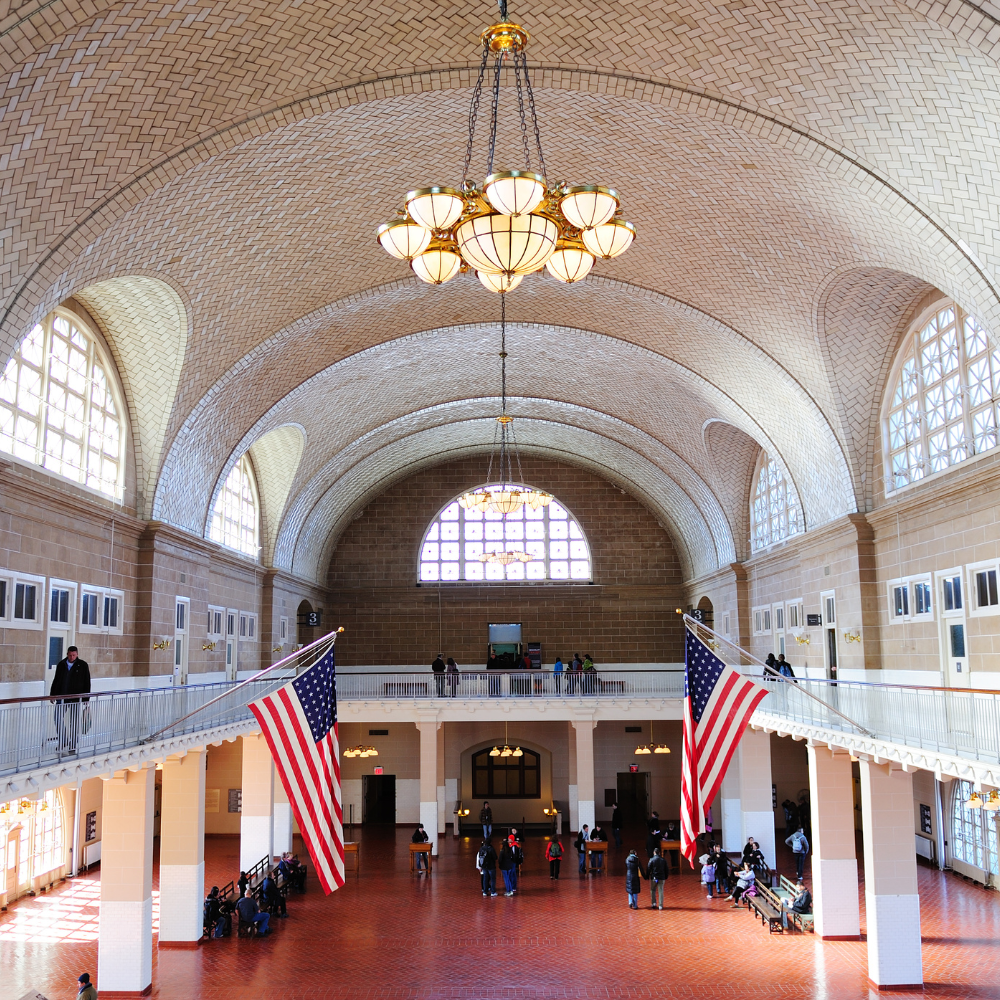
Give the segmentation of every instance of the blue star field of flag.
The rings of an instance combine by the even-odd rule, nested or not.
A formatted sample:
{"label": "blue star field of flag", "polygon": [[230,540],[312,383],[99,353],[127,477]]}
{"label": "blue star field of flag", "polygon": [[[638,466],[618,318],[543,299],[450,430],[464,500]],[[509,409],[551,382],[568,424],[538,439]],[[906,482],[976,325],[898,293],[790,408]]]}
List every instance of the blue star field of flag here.
{"label": "blue star field of flag", "polygon": [[691,697],[693,718],[696,723],[700,722],[708,702],[725,668],[724,662],[712,653],[710,649],[688,630],[686,634],[686,647],[685,654],[686,664],[685,697]]}
{"label": "blue star field of flag", "polygon": [[300,702],[314,741],[318,743],[327,736],[337,719],[334,649],[332,648],[321,659],[293,682],[292,686]]}

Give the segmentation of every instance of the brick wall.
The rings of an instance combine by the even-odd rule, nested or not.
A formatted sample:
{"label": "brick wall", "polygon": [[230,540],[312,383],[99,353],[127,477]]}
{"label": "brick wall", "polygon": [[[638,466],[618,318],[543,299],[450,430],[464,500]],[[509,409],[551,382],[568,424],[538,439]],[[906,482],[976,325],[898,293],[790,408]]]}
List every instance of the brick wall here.
{"label": "brick wall", "polygon": [[342,665],[428,663],[439,648],[465,666],[481,663],[485,657],[488,621],[522,621],[524,641],[541,641],[544,661],[590,652],[597,662],[677,662],[682,656],[680,625],[674,610],[682,601],[681,567],[669,535],[646,508],[618,488],[589,473],[551,460],[533,459],[522,462],[525,481],[553,493],[578,520],[591,545],[594,584],[416,585],[418,548],[428,524],[450,499],[481,482],[485,465],[482,457],[445,464],[410,477],[373,501],[341,536],[329,568],[331,624],[342,624],[348,629],[337,651]]}

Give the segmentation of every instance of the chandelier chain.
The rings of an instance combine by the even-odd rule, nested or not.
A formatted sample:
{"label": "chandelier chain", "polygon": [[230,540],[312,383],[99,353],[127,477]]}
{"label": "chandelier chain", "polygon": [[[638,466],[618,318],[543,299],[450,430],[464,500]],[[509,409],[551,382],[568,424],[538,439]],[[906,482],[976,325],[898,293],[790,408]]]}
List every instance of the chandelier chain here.
{"label": "chandelier chain", "polygon": [[503,55],[499,54],[496,58],[495,63],[492,102],[491,125],[487,170],[487,176],[492,175],[494,161],[498,124],[498,113],[500,90],[500,80]]}
{"label": "chandelier chain", "polygon": [[522,139],[524,154],[525,169],[531,171],[531,160],[529,140],[521,73],[521,64],[515,53],[514,68]]}
{"label": "chandelier chain", "polygon": [[522,64],[529,105],[533,126],[537,156],[542,177],[547,179],[547,173],[543,154],[534,96],[527,64],[526,54],[523,50],[519,53],[515,53],[515,60],[520,59]]}
{"label": "chandelier chain", "polygon": [[469,131],[467,149],[464,163],[462,183],[464,188],[468,179],[468,175],[471,165],[474,137],[482,91],[489,54],[488,46],[484,45],[482,58],[470,108],[468,125]]}

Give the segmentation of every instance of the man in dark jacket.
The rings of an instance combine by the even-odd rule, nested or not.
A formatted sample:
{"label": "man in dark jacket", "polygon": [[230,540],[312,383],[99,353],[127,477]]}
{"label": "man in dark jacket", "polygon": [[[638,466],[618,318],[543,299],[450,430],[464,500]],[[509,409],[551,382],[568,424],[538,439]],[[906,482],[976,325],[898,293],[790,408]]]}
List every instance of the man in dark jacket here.
{"label": "man in dark jacket", "polygon": [[586,843],[589,839],[589,826],[584,823],[574,843],[574,847],[578,851],[579,865],[579,874],[585,875],[586,855]]}
{"label": "man in dark jacket", "polygon": [[649,832],[646,842],[646,848],[647,858],[653,858],[654,852],[658,852],[661,848],[662,836],[658,825]]}
{"label": "man in dark jacket", "polygon": [[437,697],[444,697],[444,690],[446,666],[442,653],[439,653],[431,665],[431,669],[435,676],[435,685]]}
{"label": "man in dark jacket", "polygon": [[651,908],[663,909],[664,886],[669,874],[667,865],[661,854],[661,849],[657,847],[647,866],[647,876],[650,882],[651,894]]}
{"label": "man in dark jacket", "polygon": [[484,840],[477,856],[477,868],[481,873],[483,896],[496,896],[496,868],[498,860],[497,852],[489,840]]}
{"label": "man in dark jacket", "polygon": [[[50,697],[89,694],[91,690],[91,679],[88,663],[79,657],[78,649],[75,645],[68,647],[67,656],[56,665],[55,675],[50,690]],[[86,702],[90,699],[63,699],[55,703],[54,713],[60,751],[75,752],[80,722],[80,701]]]}
{"label": "man in dark jacket", "polygon": [[242,922],[256,925],[258,932],[262,935],[268,935],[269,914],[260,911],[253,897],[252,890],[248,888],[245,894],[237,903],[237,911]]}
{"label": "man in dark jacket", "polygon": [[[600,823],[596,822],[590,837],[591,841],[600,841],[606,843],[608,840],[607,835],[601,827]],[[602,871],[603,852],[595,852],[595,864],[594,866],[597,871]]]}
{"label": "man in dark jacket", "polygon": [[[411,838],[411,843],[418,844],[423,844],[429,842],[429,836],[426,832],[422,823],[419,823]],[[416,866],[418,874],[429,865],[426,853],[421,852],[416,854]]]}
{"label": "man in dark jacket", "polygon": [[287,908],[285,899],[271,874],[267,873],[262,881],[261,888],[264,904],[272,915],[278,910],[282,918],[287,917]]}
{"label": "man in dark jacket", "polygon": [[788,912],[803,914],[810,914],[812,910],[812,899],[811,894],[800,879],[796,882],[795,889],[796,894],[792,899],[782,898],[782,922],[783,928],[787,929],[788,923]]}

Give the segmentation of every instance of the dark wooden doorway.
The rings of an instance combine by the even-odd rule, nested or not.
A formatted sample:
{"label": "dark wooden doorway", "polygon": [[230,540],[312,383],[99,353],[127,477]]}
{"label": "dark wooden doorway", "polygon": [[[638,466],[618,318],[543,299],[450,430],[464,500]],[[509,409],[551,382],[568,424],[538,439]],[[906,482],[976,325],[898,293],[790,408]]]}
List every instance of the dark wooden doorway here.
{"label": "dark wooden doorway", "polygon": [[617,797],[621,819],[623,824],[645,823],[649,815],[650,789],[650,772],[633,773],[629,772],[618,772],[617,777]]}
{"label": "dark wooden doorway", "polygon": [[395,824],[396,818],[396,802],[395,775],[363,775],[363,812],[362,823],[367,824],[380,823]]}

